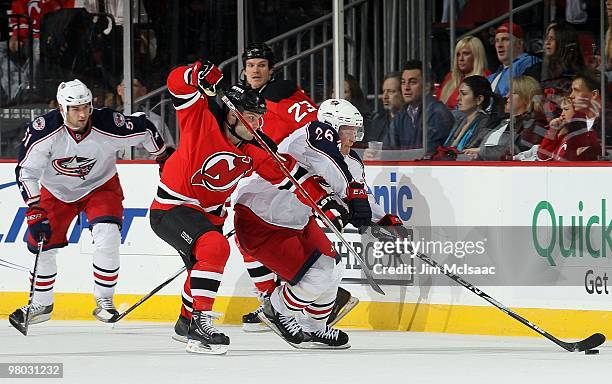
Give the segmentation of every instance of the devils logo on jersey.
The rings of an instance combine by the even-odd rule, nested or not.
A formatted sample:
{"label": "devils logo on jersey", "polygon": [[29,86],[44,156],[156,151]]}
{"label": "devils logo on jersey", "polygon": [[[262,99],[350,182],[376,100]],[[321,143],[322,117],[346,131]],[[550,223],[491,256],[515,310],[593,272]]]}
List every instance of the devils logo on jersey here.
{"label": "devils logo on jersey", "polygon": [[203,163],[201,168],[192,176],[191,181],[192,185],[197,185],[202,186],[212,191],[224,191],[228,190],[237,184],[241,177],[251,170],[252,166],[252,159],[247,156],[240,156],[234,153],[228,152],[217,152],[206,159]]}
{"label": "devils logo on jersey", "polygon": [[53,160],[52,163],[53,168],[58,172],[58,174],[75,177],[79,177],[83,180],[88,175],[95,164],[97,159],[93,159],[82,157],[73,156],[73,157],[62,158]]}

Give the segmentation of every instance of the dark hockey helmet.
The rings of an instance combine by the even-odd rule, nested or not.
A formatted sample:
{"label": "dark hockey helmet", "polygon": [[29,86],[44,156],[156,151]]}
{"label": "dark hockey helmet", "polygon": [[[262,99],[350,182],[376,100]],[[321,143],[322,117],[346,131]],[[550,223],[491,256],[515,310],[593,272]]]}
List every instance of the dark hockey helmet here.
{"label": "dark hockey helmet", "polygon": [[263,115],[267,112],[266,102],[263,96],[258,91],[254,90],[247,86],[240,84],[235,84],[230,89],[225,92],[225,94],[235,107],[241,112],[247,111],[262,115]]}
{"label": "dark hockey helmet", "polygon": [[274,54],[271,48],[265,43],[258,42],[254,42],[249,44],[242,55],[243,64],[249,59],[258,58],[267,59],[269,67],[273,67],[275,63],[275,59]]}

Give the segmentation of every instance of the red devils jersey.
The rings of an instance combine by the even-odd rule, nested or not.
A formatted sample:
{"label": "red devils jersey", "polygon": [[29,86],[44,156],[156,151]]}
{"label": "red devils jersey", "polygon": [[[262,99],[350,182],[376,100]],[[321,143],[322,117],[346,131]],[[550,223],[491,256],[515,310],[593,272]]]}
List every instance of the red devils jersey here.
{"label": "red devils jersey", "polygon": [[263,124],[261,130],[277,144],[297,129],[316,119],[317,117],[317,106],[303,91],[298,85],[286,80],[273,80],[266,84],[260,92],[265,99],[268,111],[263,117]]}
{"label": "red devils jersey", "polygon": [[[216,225],[222,224],[226,215],[225,204],[241,177],[254,168],[253,159],[243,152],[246,148],[239,149],[230,142],[222,130],[223,114],[221,108],[214,99],[208,98],[186,82],[191,76],[192,67],[180,67],[173,70],[168,77],[167,83],[178,118],[180,129],[180,143],[175,152],[167,161],[160,179],[158,191],[151,209],[169,209],[177,205],[187,205],[210,214],[209,218]],[[253,146],[248,143],[245,147]]]}

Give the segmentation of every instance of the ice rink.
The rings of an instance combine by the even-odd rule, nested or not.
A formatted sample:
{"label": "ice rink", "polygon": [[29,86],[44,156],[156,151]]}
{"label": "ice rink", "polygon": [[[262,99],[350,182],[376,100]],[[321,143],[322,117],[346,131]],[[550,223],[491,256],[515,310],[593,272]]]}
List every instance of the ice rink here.
{"label": "ice rink", "polygon": [[349,330],[352,348],[341,351],[294,350],[273,333],[246,334],[238,327],[221,327],[231,338],[230,352],[224,356],[186,354],[183,344],[171,340],[172,324],[124,322],[114,326],[93,322],[53,321],[32,326],[26,338],[10,326],[5,318],[0,329],[0,363],[55,362],[64,364],[64,379],[0,379],[2,383],[52,382],[73,383],[200,383],[204,384],[227,383],[373,383],[539,383],[543,382],[582,383],[608,382],[612,368],[612,348],[607,345],[600,346],[600,355],[567,352],[543,338],[527,338]]}

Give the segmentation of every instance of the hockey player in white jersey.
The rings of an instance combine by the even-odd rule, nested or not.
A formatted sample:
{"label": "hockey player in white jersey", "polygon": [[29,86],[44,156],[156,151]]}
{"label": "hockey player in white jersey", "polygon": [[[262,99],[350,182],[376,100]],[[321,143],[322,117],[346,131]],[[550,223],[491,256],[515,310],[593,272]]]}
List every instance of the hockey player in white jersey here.
{"label": "hockey player in white jersey", "polygon": [[[29,323],[34,324],[49,320],[53,307],[53,290],[57,272],[56,257],[58,250],[68,244],[66,236],[69,225],[80,212],[84,212],[91,230],[94,243],[93,260],[94,296],[97,303],[93,315],[101,321],[108,321],[118,314],[113,302],[113,296],[119,273],[119,249],[121,238],[120,230],[123,217],[123,195],[116,168],[116,151],[127,146],[143,145],[157,159],[161,166],[170,153],[153,124],[142,114],[138,116],[125,116],[118,112],[108,109],[94,109],[92,105],[92,94],[85,84],[77,79],[59,84],[57,95],[59,108],[33,120],[28,126],[21,144],[16,172],[16,179],[23,198],[28,207],[25,215],[29,231],[27,242],[28,248],[32,253],[36,253],[39,240],[44,242],[38,262],[33,299],[30,309]],[[24,324],[28,305],[16,310],[10,315],[11,321]]]}
{"label": "hockey player in white jersey", "polygon": [[[326,321],[333,307],[344,266],[329,240],[315,221],[312,208],[302,202],[291,183],[285,180],[274,186],[255,174],[241,182],[236,191],[234,202],[236,235],[241,246],[258,261],[278,275],[284,281],[264,303],[264,310],[259,315],[271,328],[293,346],[300,348],[348,348],[348,334],[327,325]],[[323,103],[318,113],[318,119],[295,131],[280,143],[278,151],[282,156],[294,158],[297,162],[291,171],[299,182],[319,177],[328,184],[332,194],[321,187],[317,189],[309,188],[308,192],[332,221],[341,229],[348,222],[359,228],[371,224],[372,213],[364,185],[357,182],[351,173],[338,145],[345,134],[351,136],[354,143],[357,132],[363,125],[363,116],[347,100],[331,99]],[[305,319],[297,320],[302,314],[308,315]],[[337,198],[343,199],[348,209]]]}

